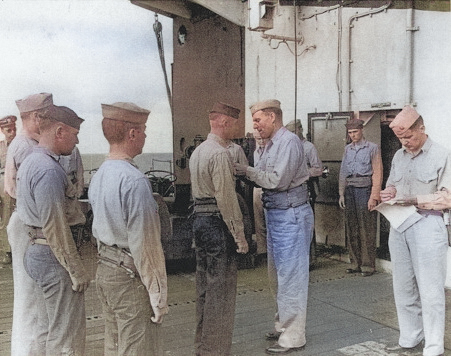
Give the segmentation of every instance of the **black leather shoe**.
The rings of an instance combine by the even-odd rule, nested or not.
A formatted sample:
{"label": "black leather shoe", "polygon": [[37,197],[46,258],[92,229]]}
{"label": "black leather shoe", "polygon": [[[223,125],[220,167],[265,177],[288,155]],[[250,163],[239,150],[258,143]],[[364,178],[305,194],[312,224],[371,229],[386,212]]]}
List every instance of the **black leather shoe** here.
{"label": "black leather shoe", "polygon": [[346,269],[346,273],[350,274],[355,273],[360,273],[362,272],[360,268],[355,268],[357,269],[348,268],[350,269]]}
{"label": "black leather shoe", "polygon": [[304,349],[305,345],[300,347],[288,348],[280,346],[278,343],[275,344],[267,348],[266,349],[266,353],[269,354],[287,354],[295,351],[299,351],[303,349]]}
{"label": "black leather shoe", "polygon": [[281,335],[281,332],[273,331],[274,332],[269,332],[265,334],[265,339],[268,340],[278,340],[280,335]]}
{"label": "black leather shoe", "polygon": [[406,347],[403,347],[396,343],[397,344],[388,345],[385,347],[385,351],[389,352],[406,353],[406,355],[413,355],[411,356],[417,355],[422,356],[423,342],[419,342],[416,346],[410,348]]}
{"label": "black leather shoe", "polygon": [[365,272],[361,272],[361,275],[364,277],[368,277],[373,275],[374,273],[375,272],[366,271]]}

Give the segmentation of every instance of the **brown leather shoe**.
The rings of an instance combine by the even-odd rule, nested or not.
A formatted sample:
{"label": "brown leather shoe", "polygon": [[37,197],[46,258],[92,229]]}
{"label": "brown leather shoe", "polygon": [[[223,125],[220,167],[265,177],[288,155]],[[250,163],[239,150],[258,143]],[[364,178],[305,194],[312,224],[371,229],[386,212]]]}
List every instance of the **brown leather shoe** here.
{"label": "brown leather shoe", "polygon": [[275,343],[275,344],[267,348],[266,349],[266,353],[269,354],[287,354],[295,351],[299,351],[305,348],[305,345],[300,347],[287,348],[285,347],[280,346],[278,343]]}

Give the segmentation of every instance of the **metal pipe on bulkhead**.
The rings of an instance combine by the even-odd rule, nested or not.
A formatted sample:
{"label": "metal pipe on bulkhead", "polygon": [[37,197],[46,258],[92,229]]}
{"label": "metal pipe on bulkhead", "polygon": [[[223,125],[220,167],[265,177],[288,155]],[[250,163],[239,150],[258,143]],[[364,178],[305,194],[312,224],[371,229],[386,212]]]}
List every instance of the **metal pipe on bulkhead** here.
{"label": "metal pipe on bulkhead", "polygon": [[413,104],[413,75],[414,55],[413,51],[414,47],[414,37],[413,33],[419,29],[414,26],[414,16],[413,1],[411,1],[410,7],[407,11],[407,21],[406,36],[407,34],[406,45],[407,72],[406,81],[406,97],[405,104]]}

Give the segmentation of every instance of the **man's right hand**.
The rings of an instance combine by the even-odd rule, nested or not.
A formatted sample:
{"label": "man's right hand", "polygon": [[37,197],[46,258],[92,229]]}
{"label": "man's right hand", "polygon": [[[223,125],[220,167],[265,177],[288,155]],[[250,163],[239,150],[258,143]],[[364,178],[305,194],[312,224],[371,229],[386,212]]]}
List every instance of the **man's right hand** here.
{"label": "man's right hand", "polygon": [[161,308],[155,307],[152,306],[152,309],[154,313],[154,316],[151,316],[151,321],[156,324],[161,324],[163,321],[164,315],[167,313],[163,313]]}
{"label": "man's right hand", "polygon": [[341,209],[345,209],[345,200],[344,196],[340,195],[339,200],[339,205]]}
{"label": "man's right hand", "polygon": [[80,277],[70,276],[72,281],[72,289],[76,292],[82,292],[86,291],[90,283],[90,281],[88,278],[87,274],[84,274]]}
{"label": "man's right hand", "polygon": [[238,249],[236,251],[241,254],[245,254],[247,253],[249,249],[248,244],[246,240],[242,241],[237,242]]}
{"label": "man's right hand", "polygon": [[392,186],[390,186],[380,192],[381,201],[384,202],[388,201],[392,199],[396,196],[396,188]]}

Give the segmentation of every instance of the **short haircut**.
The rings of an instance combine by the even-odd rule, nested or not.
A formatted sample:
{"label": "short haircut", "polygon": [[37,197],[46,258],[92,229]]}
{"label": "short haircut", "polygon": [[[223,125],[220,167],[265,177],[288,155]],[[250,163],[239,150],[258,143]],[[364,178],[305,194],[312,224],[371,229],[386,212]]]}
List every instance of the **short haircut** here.
{"label": "short haircut", "polygon": [[53,119],[48,116],[41,116],[39,122],[39,130],[42,132],[44,132],[55,126],[58,123],[63,124]]}
{"label": "short haircut", "polygon": [[115,144],[123,142],[126,138],[128,133],[131,129],[137,129],[141,126],[140,124],[123,121],[110,119],[105,117],[102,121],[102,127],[103,133],[109,144]]}
{"label": "short haircut", "polygon": [[423,116],[419,116],[414,123],[413,123],[409,129],[411,130],[415,130],[419,128],[420,126],[424,125],[424,121],[422,117]]}
{"label": "short haircut", "polygon": [[282,120],[283,116],[282,110],[279,108],[274,107],[272,108],[266,108],[261,110],[266,114],[270,113],[274,113],[277,119]]}
{"label": "short haircut", "polygon": [[49,116],[49,108],[47,107],[32,111],[20,113],[20,115],[21,119],[27,121],[31,116],[35,111],[38,115],[38,117],[41,119],[50,117]]}

